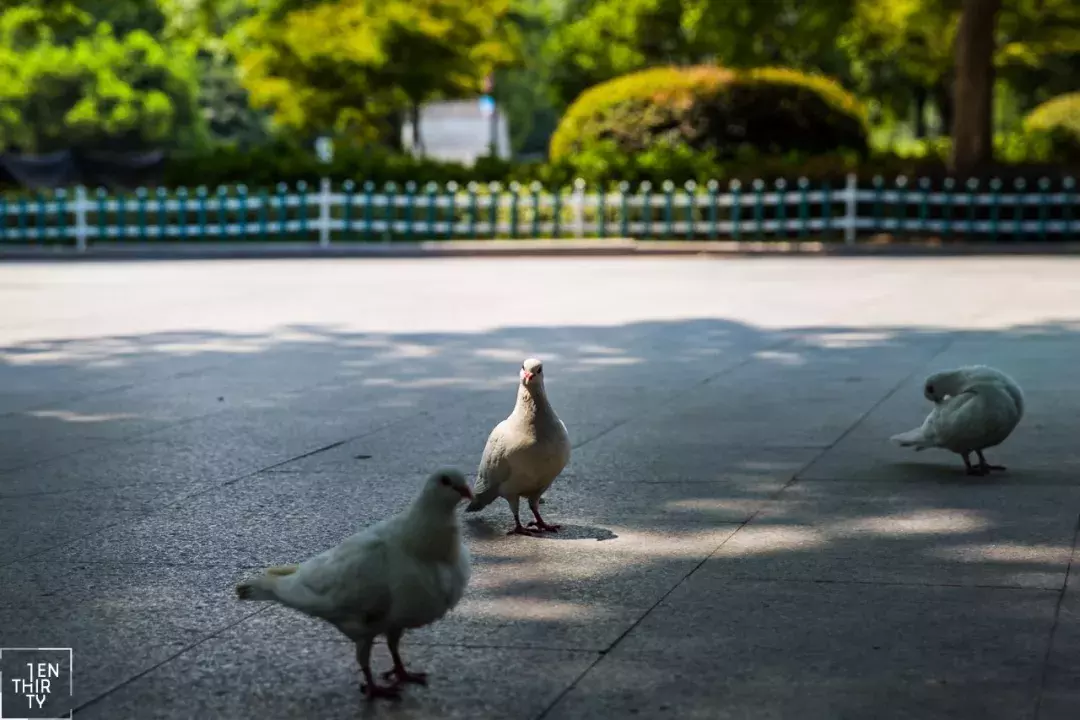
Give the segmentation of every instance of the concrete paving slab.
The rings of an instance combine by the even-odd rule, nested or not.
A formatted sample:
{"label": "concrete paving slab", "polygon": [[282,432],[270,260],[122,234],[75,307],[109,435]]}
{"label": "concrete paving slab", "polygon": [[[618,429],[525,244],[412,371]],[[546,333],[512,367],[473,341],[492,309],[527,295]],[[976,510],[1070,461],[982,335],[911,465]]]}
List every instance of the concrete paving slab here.
{"label": "concrete paving slab", "polygon": [[[939,340],[864,350],[856,347],[854,359],[837,350],[814,347],[802,349],[795,343],[780,350],[761,354],[733,371],[697,387],[667,405],[638,416],[640,434],[662,434],[678,440],[707,442],[715,445],[795,447],[828,447],[841,437],[890,390],[941,348]],[[877,366],[872,374],[867,372],[868,366]]]}
{"label": "concrete paving slab", "polygon": [[1055,631],[1045,670],[1044,693],[1040,707],[1039,718],[1054,720],[1075,717],[1080,710],[1080,575],[1075,558],[1058,613]]}
{"label": "concrete paving slab", "polygon": [[0,565],[53,548],[111,525],[134,519],[198,491],[200,486],[192,485],[178,487],[170,485],[146,484],[140,486],[119,488],[99,488],[92,492],[82,489],[65,492],[8,497],[0,501]]}
{"label": "concrete paving slab", "polygon": [[295,562],[330,547],[354,532],[405,506],[415,493],[423,477],[367,477],[362,480],[329,475],[261,474],[204,493],[145,517],[115,525],[73,544],[44,554],[40,561],[82,562],[167,563],[253,567]]}
{"label": "concrete paving slab", "polygon": [[1008,472],[996,473],[989,478],[965,478],[961,457],[943,450],[930,449],[920,452],[898,447],[889,442],[889,436],[919,426],[932,407],[922,396],[923,380],[936,365],[926,367],[885,400],[847,435],[799,474],[800,479],[819,480],[872,481],[890,483],[947,482],[1020,485],[1053,484],[1075,485],[1080,479],[1080,456],[1072,426],[1075,408],[1080,402],[1080,389],[1069,386],[1026,387],[1026,414],[1011,436],[1002,445],[985,451],[991,462],[1006,465]]}
{"label": "concrete paving slab", "polygon": [[[306,556],[404,505],[433,460],[474,472],[486,433],[511,410],[516,368],[525,355],[539,355],[551,369],[551,395],[579,445],[543,509],[566,527],[556,537],[508,539],[505,503],[467,520],[466,533],[476,561],[475,579],[459,609],[444,621],[409,638],[407,658],[460,667],[460,690],[410,692],[398,715],[575,717],[579,714],[700,717],[1030,717],[1044,670],[1043,713],[1065,712],[1074,693],[1070,601],[1065,598],[1051,649],[1048,617],[1059,596],[1076,519],[1075,390],[1067,382],[1080,340],[1080,308],[1072,300],[1078,259],[1001,258],[698,260],[533,260],[120,262],[0,265],[0,306],[21,308],[0,325],[0,455],[26,467],[0,471],[0,501],[15,548],[34,544],[29,532],[52,520],[89,530],[86,537],[0,568],[0,643],[70,638],[91,656],[81,715],[291,717],[360,712],[348,644],[298,614],[269,609],[244,619],[249,606],[232,598],[232,583],[256,567]],[[1010,472],[981,481],[958,476],[959,460],[894,450],[886,438],[921,421],[927,410],[919,389],[926,371],[962,362],[989,362],[1013,373],[1030,394],[1029,418],[999,452]],[[631,645],[637,631],[654,621],[693,630],[662,629],[685,653]],[[710,586],[699,612],[672,602],[697,578]],[[557,708],[548,707],[602,651],[605,657]],[[884,657],[864,646],[869,635],[886,637],[895,652]],[[243,641],[218,632],[239,620]],[[544,658],[570,669],[552,680]],[[1010,293],[987,292],[987,277]]]}
{"label": "concrete paving slab", "polygon": [[14,604],[9,596],[0,601],[0,625],[4,647],[72,647],[75,666],[74,688],[77,703],[86,702],[110,690],[259,609],[238,603],[227,591],[235,572],[231,568],[159,566],[96,563],[78,564],[27,561],[0,569],[0,579],[24,595]]}
{"label": "concrete paving slab", "polygon": [[[132,717],[151,706],[158,718],[227,717],[241,720],[380,717],[411,718],[506,718],[522,713],[522,709],[548,706],[595,658],[595,654],[581,651],[415,646],[403,642],[402,653],[408,665],[430,673],[428,687],[409,686],[398,704],[368,703],[361,697],[359,675],[351,644],[313,641],[295,643],[278,635],[266,635],[242,625],[204,644],[77,713],[82,719]],[[378,668],[390,665],[384,649],[377,647],[373,655]],[[507,667],[532,667],[536,672],[507,673]]]}
{"label": "concrete paving slab", "polygon": [[702,572],[710,576],[804,581],[1020,587],[1054,590],[1062,588],[1070,562],[1080,507],[1080,493],[1052,488],[917,486],[887,486],[856,483],[798,482],[766,508],[712,557]]}
{"label": "concrete paving slab", "polygon": [[1030,717],[1036,697],[1046,637],[1052,624],[1056,595],[1051,592],[777,583],[743,583],[716,576],[695,574],[646,617],[613,652],[607,654],[549,713],[552,717],[575,718],[629,714],[639,717],[740,718],[828,717],[923,718],[933,717],[1008,718]]}
{"label": "concrete paving slab", "polygon": [[574,452],[570,468],[574,475],[594,481],[663,482],[697,482],[730,481],[751,489],[774,491],[788,482],[823,451],[816,447],[781,447],[764,444],[730,445],[700,435],[696,436],[684,434],[679,426],[660,429],[640,424],[619,427]]}
{"label": "concrete paving slab", "polygon": [[1080,714],[1080,692],[1069,693],[1065,692],[1051,692],[1043,693],[1039,706],[1039,710],[1036,716],[1037,720],[1070,720]]}

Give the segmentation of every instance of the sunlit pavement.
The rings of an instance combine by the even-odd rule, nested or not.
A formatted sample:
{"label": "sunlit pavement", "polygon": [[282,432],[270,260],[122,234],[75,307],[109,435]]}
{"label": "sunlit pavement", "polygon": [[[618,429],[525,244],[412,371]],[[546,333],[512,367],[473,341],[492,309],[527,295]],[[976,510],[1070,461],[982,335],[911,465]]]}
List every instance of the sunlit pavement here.
{"label": "sunlit pavement", "polygon": [[[511,259],[196,261],[0,265],[0,646],[73,648],[75,718],[600,718],[1062,718],[1080,718],[1080,579],[1069,575],[1080,514],[1080,258],[925,259]],[[369,706],[362,700],[352,648],[334,630],[284,610],[235,601],[232,584],[257,567],[305,558],[407,503],[427,471],[444,464],[474,472],[488,431],[511,410],[518,365],[528,354],[543,358],[550,396],[575,441],[574,458],[542,507],[563,532],[540,539],[504,536],[511,518],[504,502],[465,522],[476,569],[464,602],[441,623],[405,636],[405,661],[432,674],[429,687],[408,687],[401,703]],[[1012,438],[987,456],[1008,472],[968,479],[957,456],[893,448],[887,436],[918,425],[928,410],[921,381],[932,370],[970,363],[988,363],[1011,373],[1027,391],[1028,414]]]}

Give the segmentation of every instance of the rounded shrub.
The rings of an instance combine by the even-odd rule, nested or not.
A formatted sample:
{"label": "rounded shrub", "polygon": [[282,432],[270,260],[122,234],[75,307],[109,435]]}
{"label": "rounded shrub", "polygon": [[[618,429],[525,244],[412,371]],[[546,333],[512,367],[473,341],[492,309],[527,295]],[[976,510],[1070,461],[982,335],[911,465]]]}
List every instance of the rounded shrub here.
{"label": "rounded shrub", "polygon": [[1053,153],[1063,160],[1080,161],[1080,92],[1072,92],[1052,98],[1033,109],[1024,120],[1024,130],[1037,139],[1041,139],[1050,144]]}
{"label": "rounded shrub", "polygon": [[829,78],[781,68],[734,70],[713,66],[655,68],[625,75],[586,90],[568,108],[551,140],[550,159],[592,166],[612,161],[615,154],[632,155],[658,152],[686,159],[687,154],[705,153],[720,161],[737,156],[810,155],[847,150],[867,154],[869,136],[864,106],[838,83]]}

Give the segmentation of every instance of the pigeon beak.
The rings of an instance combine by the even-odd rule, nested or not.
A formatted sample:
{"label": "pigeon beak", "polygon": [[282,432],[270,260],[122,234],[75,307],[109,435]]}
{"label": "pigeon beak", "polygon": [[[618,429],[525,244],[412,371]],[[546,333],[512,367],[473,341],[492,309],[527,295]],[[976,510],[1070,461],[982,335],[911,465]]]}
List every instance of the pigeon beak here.
{"label": "pigeon beak", "polygon": [[470,488],[466,487],[459,491],[463,498],[470,501],[474,499],[473,493]]}
{"label": "pigeon beak", "polygon": [[524,379],[526,383],[531,382],[531,381],[534,376],[534,374],[526,371],[524,374]]}

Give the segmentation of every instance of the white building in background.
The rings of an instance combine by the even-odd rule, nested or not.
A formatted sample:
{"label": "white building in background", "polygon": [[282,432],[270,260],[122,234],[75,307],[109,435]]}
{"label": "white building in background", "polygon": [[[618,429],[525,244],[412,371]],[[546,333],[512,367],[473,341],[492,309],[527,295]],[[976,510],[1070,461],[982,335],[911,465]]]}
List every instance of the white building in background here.
{"label": "white building in background", "polygon": [[[428,104],[421,108],[420,119],[421,138],[426,156],[433,159],[459,162],[469,165],[475,163],[476,159],[488,155],[493,122],[489,108],[484,106],[479,98],[473,100],[447,101]],[[505,115],[495,108],[496,129],[496,146],[498,157],[508,160],[511,156],[508,128]],[[402,143],[407,151],[418,154],[412,146],[413,134],[411,122],[406,121],[402,129]]]}

